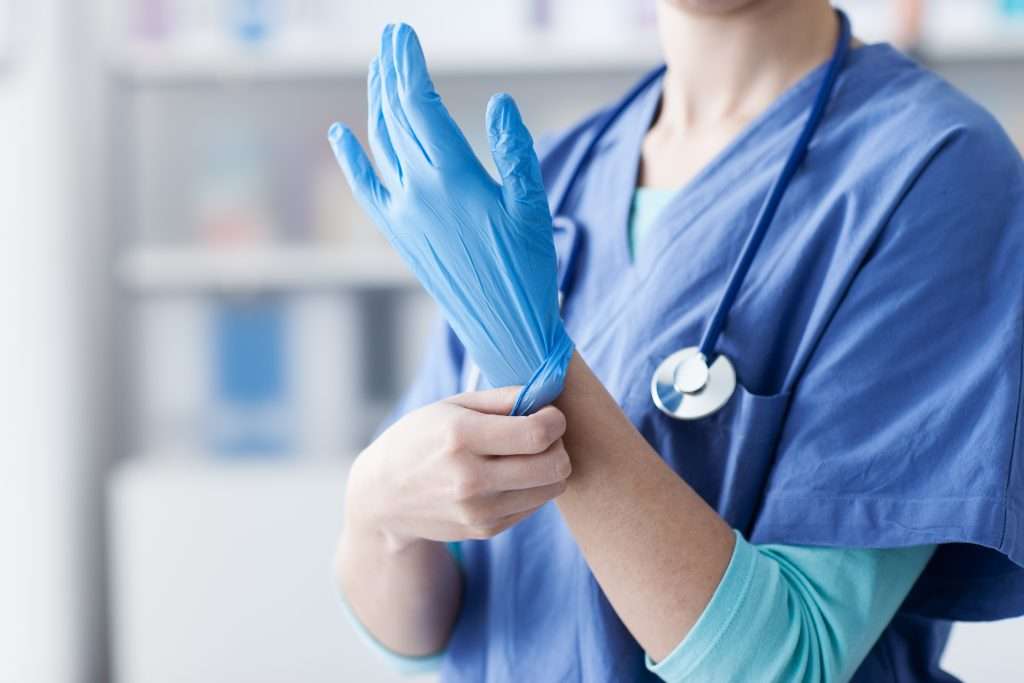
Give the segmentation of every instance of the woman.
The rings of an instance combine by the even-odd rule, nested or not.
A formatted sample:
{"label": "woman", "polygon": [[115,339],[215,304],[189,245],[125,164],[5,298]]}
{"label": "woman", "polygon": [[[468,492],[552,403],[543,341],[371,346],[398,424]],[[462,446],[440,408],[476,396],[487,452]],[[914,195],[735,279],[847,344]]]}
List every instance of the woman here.
{"label": "woman", "polygon": [[[667,70],[652,74],[626,99],[546,144],[538,159],[511,98],[498,95],[488,109],[488,130],[500,185],[481,167],[433,90],[415,34],[407,26],[387,27],[369,77],[370,129],[376,172],[347,127],[332,126],[330,140],[353,191],[440,304],[449,323],[394,422],[358,459],[351,474],[337,570],[346,601],[369,637],[407,668],[441,667],[444,681],[950,681],[937,665],[953,619],[994,619],[1024,613],[1024,467],[1018,462],[1024,289],[1024,170],[1019,155],[989,114],[888,46],[858,44],[825,0],[660,0],[658,17]],[[559,227],[569,218],[586,237],[561,244],[557,268],[549,201]],[[525,385],[460,393],[472,358],[492,386]],[[677,372],[673,352],[700,343],[703,355]]]}

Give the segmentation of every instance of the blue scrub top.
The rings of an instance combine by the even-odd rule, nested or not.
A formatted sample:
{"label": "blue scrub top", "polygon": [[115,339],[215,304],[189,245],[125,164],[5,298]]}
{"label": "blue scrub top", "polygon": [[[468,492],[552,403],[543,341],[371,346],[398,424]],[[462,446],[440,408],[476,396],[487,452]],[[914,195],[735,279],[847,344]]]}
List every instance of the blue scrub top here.
{"label": "blue scrub top", "polygon": [[[587,233],[563,316],[576,347],[650,444],[726,521],[754,542],[877,548],[943,544],[853,681],[950,681],[937,665],[952,620],[985,620],[1024,614],[1024,469],[1018,435],[1024,328],[1024,163],[993,117],[945,82],[883,43],[853,50],[819,130],[752,267],[718,344],[736,366],[740,387],[722,411],[700,421],[676,421],[655,410],[649,395],[650,376],[664,356],[698,342],[766,193],[802,124],[823,73],[821,66],[789,90],[669,202],[632,261],[627,229],[642,140],[658,108],[662,84],[654,83],[606,132],[567,200],[566,211]],[[443,664],[444,681],[584,681],[589,683],[656,680],[644,667],[643,652],[613,611],[552,503],[492,540],[461,543],[465,583],[464,604]],[[441,334],[398,413],[460,391],[465,351],[448,330]],[[550,192],[562,186],[594,132],[594,116],[545,145],[541,163]]]}

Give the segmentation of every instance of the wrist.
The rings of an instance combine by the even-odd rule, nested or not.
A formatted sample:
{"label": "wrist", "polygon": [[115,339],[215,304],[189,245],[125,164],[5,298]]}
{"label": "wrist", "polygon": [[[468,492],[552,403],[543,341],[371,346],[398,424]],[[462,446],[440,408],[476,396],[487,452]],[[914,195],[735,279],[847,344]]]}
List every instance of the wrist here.
{"label": "wrist", "polygon": [[376,470],[374,459],[369,451],[364,451],[354,462],[350,469],[347,486],[343,527],[345,534],[362,543],[371,543],[388,553],[398,553],[423,540],[417,537],[399,533],[389,521],[393,517],[386,506],[391,496],[381,495],[380,478]]}
{"label": "wrist", "polygon": [[540,367],[536,369],[533,375],[524,385],[512,410],[512,415],[525,415],[530,414],[555,401],[563,390],[568,369],[575,352],[574,343],[560,324],[552,346]]}

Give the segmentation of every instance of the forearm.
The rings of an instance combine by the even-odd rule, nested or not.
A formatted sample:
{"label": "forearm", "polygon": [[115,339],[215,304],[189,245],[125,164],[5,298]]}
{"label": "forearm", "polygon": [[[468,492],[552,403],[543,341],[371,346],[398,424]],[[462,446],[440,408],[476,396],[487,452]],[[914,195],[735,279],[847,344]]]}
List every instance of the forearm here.
{"label": "forearm", "polygon": [[[401,544],[392,543],[373,523],[363,506],[370,503],[350,493],[337,555],[337,574],[346,602],[361,624],[378,643],[394,653],[414,657],[430,655],[442,650],[452,630],[461,600],[462,583],[457,564],[444,543],[421,539]],[[358,466],[353,466],[353,476],[358,476]]]}
{"label": "forearm", "polygon": [[733,531],[658,455],[640,435],[578,354],[572,359],[562,395],[556,403],[566,416],[567,428],[564,440],[574,468],[566,492],[556,501],[595,576],[615,610],[638,642],[656,660],[667,655],[692,628],[711,598],[729,562],[734,544]]}

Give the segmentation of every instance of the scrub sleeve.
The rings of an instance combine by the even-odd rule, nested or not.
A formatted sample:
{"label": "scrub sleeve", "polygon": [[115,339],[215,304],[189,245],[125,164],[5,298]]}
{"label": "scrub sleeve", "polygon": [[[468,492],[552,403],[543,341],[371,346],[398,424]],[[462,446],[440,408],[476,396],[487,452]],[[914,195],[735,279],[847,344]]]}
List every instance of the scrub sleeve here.
{"label": "scrub sleeve", "polygon": [[794,390],[761,509],[751,535],[751,542],[875,548],[942,544],[901,611],[937,619],[964,620],[996,619],[1024,613],[1024,469],[1020,432],[1024,280],[1024,164],[993,121],[991,128],[948,127],[942,145],[923,166],[855,274]]}

